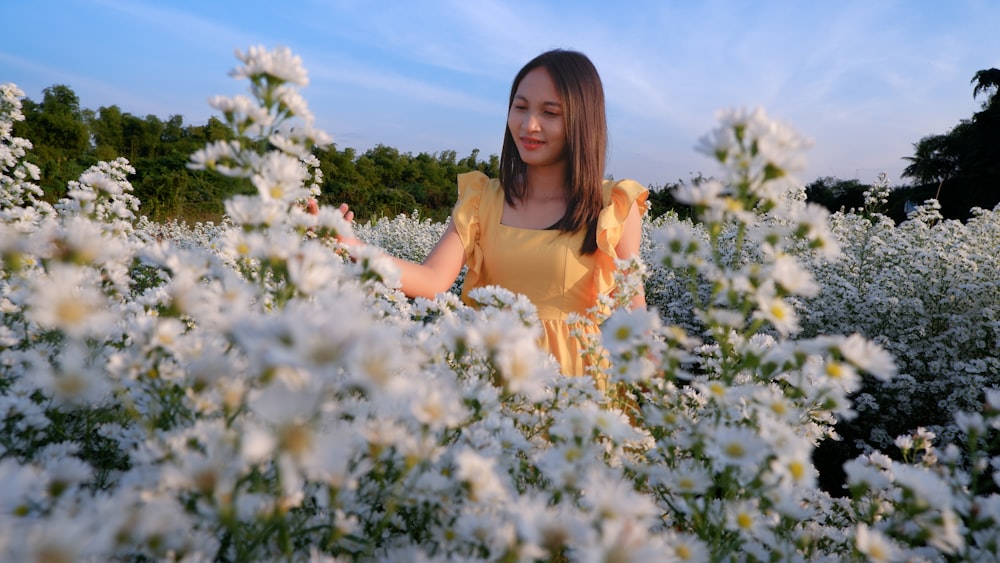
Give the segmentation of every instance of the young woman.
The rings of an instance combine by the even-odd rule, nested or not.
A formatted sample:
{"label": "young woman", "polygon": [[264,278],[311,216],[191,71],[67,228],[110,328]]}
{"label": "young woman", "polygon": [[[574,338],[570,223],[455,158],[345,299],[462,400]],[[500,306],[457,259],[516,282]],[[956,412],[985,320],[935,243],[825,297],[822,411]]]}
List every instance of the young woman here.
{"label": "young woman", "polygon": [[[555,50],[543,53],[526,64],[515,77],[510,93],[508,117],[501,157],[499,179],[490,179],[478,171],[460,175],[458,181],[459,196],[446,232],[422,264],[394,259],[400,270],[403,292],[409,296],[431,297],[450,288],[464,266],[468,266],[463,289],[464,300],[472,288],[495,285],[526,296],[535,304],[544,333],[540,343],[557,358],[565,375],[583,375],[589,359],[566,317],[571,313],[583,315],[597,303],[598,295],[614,291],[615,260],[638,255],[641,235],[641,214],[647,209],[647,190],[632,180],[604,181],[607,138],[604,95],[601,80],[592,62],[580,52]],[[639,295],[630,303],[632,308],[645,307],[645,296]],[[343,204],[341,210],[349,220],[354,214]],[[340,241],[348,246],[363,244],[353,239]]]}

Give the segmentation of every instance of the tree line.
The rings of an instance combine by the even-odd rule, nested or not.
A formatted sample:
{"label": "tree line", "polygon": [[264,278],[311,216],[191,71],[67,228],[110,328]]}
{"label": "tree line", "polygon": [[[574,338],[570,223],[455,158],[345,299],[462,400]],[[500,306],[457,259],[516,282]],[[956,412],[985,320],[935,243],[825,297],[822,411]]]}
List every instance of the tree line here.
{"label": "tree line", "polygon": [[[913,180],[912,185],[895,188],[889,192],[886,213],[898,222],[905,219],[909,205],[920,204],[929,199],[937,199],[941,206],[940,212],[945,218],[964,220],[969,218],[973,207],[991,209],[1000,203],[1000,104],[997,94],[1000,89],[1000,70],[992,68],[976,72],[972,79],[974,99],[984,96],[980,111],[975,112],[970,118],[962,120],[947,133],[927,135],[914,144],[914,155],[902,158],[909,162],[902,175]],[[807,197],[835,211],[839,209],[861,209],[864,201],[863,195],[871,186],[860,181],[827,177],[817,179],[806,187]]]}
{"label": "tree line", "polygon": [[[94,110],[81,108],[77,94],[67,85],[54,85],[43,90],[43,99],[37,103],[28,98],[21,100],[25,120],[15,123],[14,135],[29,139],[34,145],[27,158],[41,169],[39,184],[50,203],[65,195],[68,181],[77,179],[84,170],[101,160],[126,157],[137,171],[129,180],[142,204],[141,213],[154,220],[219,220],[223,212],[223,202],[228,196],[253,190],[244,182],[209,172],[190,170],[186,166],[191,154],[209,142],[232,139],[232,132],[222,121],[212,116],[204,125],[185,125],[180,114],[163,119],[151,114],[141,117],[125,112],[115,105]],[[380,144],[359,154],[355,149],[332,146],[314,150],[323,172],[322,203],[350,202],[360,221],[416,211],[423,217],[442,221],[448,216],[456,198],[456,175],[476,169],[494,177],[498,174],[499,158],[494,155],[482,160],[478,148],[461,159],[454,150],[413,155]]]}
{"label": "tree line", "polygon": [[[231,139],[232,133],[222,121],[212,116],[204,125],[185,125],[181,115],[173,115],[164,120],[154,115],[138,116],[125,112],[115,105],[94,110],[81,108],[78,96],[68,85],[54,85],[45,89],[40,103],[26,98],[21,102],[25,120],[15,123],[14,133],[35,144],[28,158],[41,169],[40,187],[51,202],[65,195],[67,183],[97,161],[126,157],[137,170],[131,182],[142,204],[141,213],[156,221],[175,219],[187,221],[219,220],[226,197],[252,189],[245,182],[185,167],[190,155],[208,142]],[[453,150],[413,155],[381,144],[360,153],[354,149],[331,146],[314,150],[324,175],[321,204],[351,203],[359,221],[417,211],[423,217],[441,222],[448,217],[456,197],[456,175],[477,169],[494,178],[498,175],[499,156],[481,157],[478,148],[462,159]],[[973,96],[986,95],[980,110],[945,134],[926,136],[914,145],[914,153],[902,175],[915,183],[891,189],[886,213],[898,221],[904,220],[908,206],[936,197],[946,218],[967,219],[972,206],[991,208],[1000,202],[1000,102],[996,102],[1000,81],[1000,70],[993,68],[975,73]],[[806,186],[807,198],[832,210],[862,208],[864,192],[873,186],[860,181],[823,177]],[[683,181],[650,186],[651,216],[673,211],[686,216],[687,210],[673,199],[670,189]],[[699,182],[700,174],[690,181]]]}

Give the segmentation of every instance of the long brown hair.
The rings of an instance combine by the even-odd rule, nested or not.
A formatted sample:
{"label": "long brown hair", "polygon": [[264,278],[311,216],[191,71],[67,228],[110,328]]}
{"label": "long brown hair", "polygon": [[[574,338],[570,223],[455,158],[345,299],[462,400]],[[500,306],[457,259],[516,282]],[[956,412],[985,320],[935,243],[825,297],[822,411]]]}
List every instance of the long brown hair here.
{"label": "long brown hair", "polygon": [[[527,63],[514,78],[510,92],[508,112],[521,81],[530,71],[540,67],[545,69],[552,79],[563,106],[563,116],[566,133],[567,166],[566,191],[567,212],[554,227],[565,233],[586,232],[581,250],[582,254],[592,254],[597,250],[596,231],[597,218],[603,206],[602,190],[607,150],[607,130],[604,92],[600,77],[593,63],[580,52],[557,49],[542,53]],[[499,175],[507,203],[513,206],[526,195],[526,166],[517,149],[512,132],[506,127],[500,162]]]}

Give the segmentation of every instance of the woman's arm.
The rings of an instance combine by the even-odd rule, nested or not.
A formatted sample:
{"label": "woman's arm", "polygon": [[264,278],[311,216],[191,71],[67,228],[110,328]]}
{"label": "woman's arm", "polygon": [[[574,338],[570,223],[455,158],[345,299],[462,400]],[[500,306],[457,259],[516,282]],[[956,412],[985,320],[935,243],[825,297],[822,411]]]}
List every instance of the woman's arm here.
{"label": "woman's arm", "polygon": [[419,264],[398,258],[392,257],[393,261],[399,269],[403,293],[410,297],[424,297],[431,298],[451,288],[465,263],[465,252],[460,238],[453,224],[449,223],[441,238],[423,262]]}
{"label": "woman's arm", "polygon": [[[451,288],[465,263],[465,252],[460,238],[453,224],[449,223],[441,238],[423,262],[419,264],[393,256],[388,256],[400,271],[401,289],[408,297],[422,297],[431,298]],[[338,237],[338,241],[345,246],[349,254],[352,249],[366,244],[355,238]],[[353,218],[353,214],[345,203],[339,209],[349,221]]]}
{"label": "woman's arm", "polygon": [[[622,235],[615,249],[619,259],[628,259],[639,255],[642,235],[641,226],[641,213],[637,204],[633,204],[623,225],[623,230]],[[643,288],[639,287],[639,292],[632,300],[629,306],[630,310],[644,309],[646,306],[646,302]]]}

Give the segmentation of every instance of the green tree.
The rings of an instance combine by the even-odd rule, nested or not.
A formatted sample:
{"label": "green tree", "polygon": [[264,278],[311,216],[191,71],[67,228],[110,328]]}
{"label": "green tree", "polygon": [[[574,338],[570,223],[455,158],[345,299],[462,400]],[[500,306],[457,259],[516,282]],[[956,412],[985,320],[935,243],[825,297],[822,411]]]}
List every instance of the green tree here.
{"label": "green tree", "polygon": [[45,191],[47,199],[53,200],[63,195],[68,181],[75,178],[93,162],[93,158],[84,158],[90,147],[90,136],[85,116],[79,105],[79,98],[68,85],[54,85],[43,90],[43,100],[39,105],[27,99],[21,102],[25,120],[18,123],[17,134],[31,140],[34,147],[28,158],[41,169],[40,187]]}
{"label": "green tree", "polygon": [[841,210],[860,209],[864,206],[864,192],[872,186],[863,184],[857,179],[844,180],[832,177],[822,177],[809,184],[805,188],[807,200],[823,206],[832,212]]}
{"label": "green tree", "polygon": [[123,117],[122,131],[123,139],[121,154],[134,163],[141,158],[148,158],[157,156],[159,150],[160,140],[164,127],[163,123],[156,116],[148,115],[143,119],[127,113]]}
{"label": "green tree", "polygon": [[172,115],[163,125],[163,131],[161,135],[161,139],[165,144],[172,145],[183,142],[187,136],[183,124],[183,119],[181,115]]}
{"label": "green tree", "polygon": [[986,110],[993,106],[997,94],[1000,89],[1000,69],[994,68],[981,70],[976,73],[971,81],[975,86],[973,90],[973,98],[975,99],[981,93],[986,94],[987,98],[983,103],[983,109]]}
{"label": "green tree", "polygon": [[[243,183],[231,181],[219,175],[208,175],[187,169],[186,164],[191,154],[207,143],[232,139],[232,131],[216,116],[199,125],[185,125],[181,115],[172,115],[165,120],[152,114],[141,117],[126,112],[116,105],[101,107],[96,111],[81,108],[77,97],[69,86],[56,85],[46,89],[42,104],[25,99],[22,104],[27,120],[15,124],[15,133],[32,140],[36,147],[30,158],[42,169],[42,186],[53,199],[64,195],[66,183],[96,161],[125,157],[137,171],[130,180],[142,204],[140,212],[155,220],[218,220],[226,198],[247,188]],[[457,195],[456,175],[476,169],[494,178],[499,174],[499,157],[494,154],[483,160],[478,148],[460,160],[454,150],[413,155],[385,145],[378,145],[360,155],[352,148],[338,149],[332,146],[315,150],[324,178],[320,200],[325,206],[350,202],[360,221],[417,210],[424,217],[443,221],[449,216]]]}
{"label": "green tree", "polygon": [[95,156],[100,160],[110,160],[122,155],[124,143],[123,130],[123,115],[117,104],[112,106],[99,108],[97,116],[90,120],[90,128],[95,144]]}
{"label": "green tree", "polygon": [[972,78],[974,98],[985,93],[986,97],[981,109],[969,119],[963,120],[945,135],[931,135],[916,143],[914,157],[903,157],[911,163],[903,170],[903,176],[915,179],[918,184],[910,189],[913,201],[922,201],[932,196],[940,202],[942,215],[948,218],[968,219],[972,207],[993,208],[1000,200],[1000,104],[995,103],[997,92],[1000,87],[1000,70],[992,68],[978,71]]}
{"label": "green tree", "polygon": [[921,183],[928,184],[928,183],[939,184],[950,178],[957,176],[959,172],[960,157],[957,140],[959,134],[953,129],[951,133],[944,135],[932,135],[922,138],[919,142],[914,144],[915,154],[911,157],[903,157],[911,163],[902,171],[902,176],[912,178]]}

